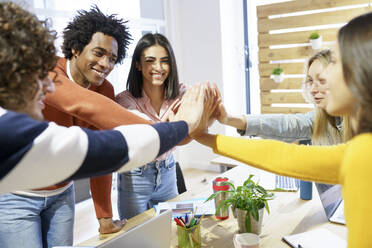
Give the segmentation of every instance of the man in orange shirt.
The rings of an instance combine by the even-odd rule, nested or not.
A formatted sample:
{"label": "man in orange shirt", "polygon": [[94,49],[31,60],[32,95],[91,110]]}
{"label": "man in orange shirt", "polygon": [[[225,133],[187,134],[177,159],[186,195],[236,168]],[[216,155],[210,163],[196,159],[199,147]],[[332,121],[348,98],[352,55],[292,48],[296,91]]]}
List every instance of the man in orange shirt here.
{"label": "man in orange shirt", "polygon": [[[67,26],[64,31],[64,40],[62,48],[65,58],[60,58],[54,71],[58,74],[56,81],[56,92],[46,98],[46,107],[43,113],[46,119],[61,125],[68,126],[76,125],[93,129],[105,129],[112,128],[120,124],[149,123],[146,121],[126,114],[120,109],[120,113],[115,113],[112,108],[119,107],[109,100],[105,103],[91,102],[90,96],[86,94],[86,100],[80,92],[81,87],[98,93],[114,100],[114,91],[112,85],[105,79],[113,69],[116,64],[122,62],[126,54],[126,50],[131,38],[124,21],[113,15],[108,16],[104,14],[95,6],[89,11],[80,11]],[[101,234],[116,232],[120,230],[125,223],[125,220],[112,221],[111,189],[112,175],[90,178],[91,191],[97,216],[100,226],[99,230]],[[95,115],[83,113],[86,108],[91,108]],[[104,113],[114,117],[105,117]],[[58,185],[51,188],[60,187],[64,185]],[[115,122],[110,121],[114,118]]]}
{"label": "man in orange shirt", "polygon": [[[78,109],[76,113],[74,108],[94,108],[101,123],[106,121],[102,115],[103,112],[109,113],[115,115],[111,110],[110,103],[98,106],[98,103],[88,103],[84,101],[77,90],[82,87],[103,95],[114,100],[114,91],[112,85],[105,79],[113,69],[116,64],[122,62],[125,56],[127,47],[131,38],[123,21],[112,15],[108,16],[104,15],[96,6],[89,11],[80,11],[73,21],[68,24],[64,31],[64,40],[62,48],[65,58],[60,58],[54,71],[59,75],[56,81],[56,92],[46,98],[46,107],[43,113],[46,119],[61,125],[68,126],[76,125],[93,129],[105,129],[114,127],[114,124],[108,127],[102,126],[99,122],[95,122],[91,115],[85,116]],[[109,233],[119,231],[125,223],[125,220],[121,220],[112,221],[111,191],[112,175],[90,178],[91,191],[98,220],[100,224],[99,233]],[[133,121],[125,115],[126,120],[117,124],[147,123],[143,120],[137,119]],[[102,107],[102,112],[95,108]],[[61,187],[61,185],[51,187]]]}

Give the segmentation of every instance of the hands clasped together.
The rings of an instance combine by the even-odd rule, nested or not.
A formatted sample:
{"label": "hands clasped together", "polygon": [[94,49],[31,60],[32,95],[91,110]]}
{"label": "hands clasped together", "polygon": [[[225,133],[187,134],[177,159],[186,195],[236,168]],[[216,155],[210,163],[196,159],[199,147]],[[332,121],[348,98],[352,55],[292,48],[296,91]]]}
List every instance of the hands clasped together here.
{"label": "hands clasped together", "polygon": [[188,124],[190,137],[195,139],[204,134],[208,132],[208,128],[212,125],[215,119],[220,119],[221,113],[224,109],[220,93],[215,83],[203,82],[203,83],[196,85],[191,86],[184,95],[182,99],[176,103],[174,105],[169,115],[169,121],[178,121],[183,120]]}

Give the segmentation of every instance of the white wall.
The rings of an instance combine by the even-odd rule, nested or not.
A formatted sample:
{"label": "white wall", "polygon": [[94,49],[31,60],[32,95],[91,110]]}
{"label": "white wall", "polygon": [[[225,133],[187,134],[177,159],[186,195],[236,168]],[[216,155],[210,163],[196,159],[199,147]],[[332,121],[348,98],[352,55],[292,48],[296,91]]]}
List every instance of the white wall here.
{"label": "white wall", "polygon": [[[223,95],[225,104],[229,110],[239,113],[245,112],[245,85],[244,70],[242,1],[219,0],[179,0],[175,1],[171,0],[164,0],[164,4],[166,27],[166,33],[174,48],[177,60],[181,82],[190,84],[204,80],[215,81]],[[201,167],[205,169],[218,170],[217,166],[209,165],[209,161],[216,156],[209,148],[204,147],[194,141],[186,146],[178,148],[176,154],[177,158],[183,167]],[[225,128],[218,124],[214,124],[210,130],[215,133],[225,133]]]}
{"label": "white wall", "polygon": [[[223,97],[226,109],[229,113],[241,114],[246,113],[246,92],[245,69],[244,44],[244,30],[243,7],[243,0],[220,0],[221,26],[222,53],[223,73],[223,79],[222,83],[223,91]],[[236,128],[226,127],[226,135],[237,135]]]}

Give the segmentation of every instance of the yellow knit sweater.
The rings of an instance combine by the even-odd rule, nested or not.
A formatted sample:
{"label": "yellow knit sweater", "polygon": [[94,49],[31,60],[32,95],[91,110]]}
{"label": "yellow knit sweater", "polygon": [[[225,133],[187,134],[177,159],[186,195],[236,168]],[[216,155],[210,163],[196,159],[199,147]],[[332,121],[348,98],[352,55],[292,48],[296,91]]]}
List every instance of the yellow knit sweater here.
{"label": "yellow knit sweater", "polygon": [[363,134],[355,137],[346,144],[331,146],[308,146],[289,144],[277,141],[269,140],[251,140],[217,135],[215,141],[213,148],[214,152],[240,161],[246,163],[255,167],[286,176],[294,177],[305,180],[333,184],[341,184],[343,187],[343,195],[345,202],[345,217],[348,229],[348,248],[372,248],[372,134]]}

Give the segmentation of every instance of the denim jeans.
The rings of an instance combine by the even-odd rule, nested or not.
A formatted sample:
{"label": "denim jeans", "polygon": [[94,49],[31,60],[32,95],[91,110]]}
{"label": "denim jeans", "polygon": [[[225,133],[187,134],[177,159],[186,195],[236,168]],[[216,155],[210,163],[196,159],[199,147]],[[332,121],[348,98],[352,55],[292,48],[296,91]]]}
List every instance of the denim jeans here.
{"label": "denim jeans", "polygon": [[151,208],[160,202],[166,201],[175,197],[178,195],[175,162],[172,154],[165,160],[152,162],[144,166],[131,171],[125,172],[118,175],[118,211],[121,219],[125,218],[128,219]]}
{"label": "denim jeans", "polygon": [[74,186],[72,185],[67,190],[60,194],[49,197],[33,197],[14,194],[6,194],[0,195],[0,248],[13,248],[17,247],[28,248],[43,248],[57,246],[71,246],[73,242],[74,206]]}

